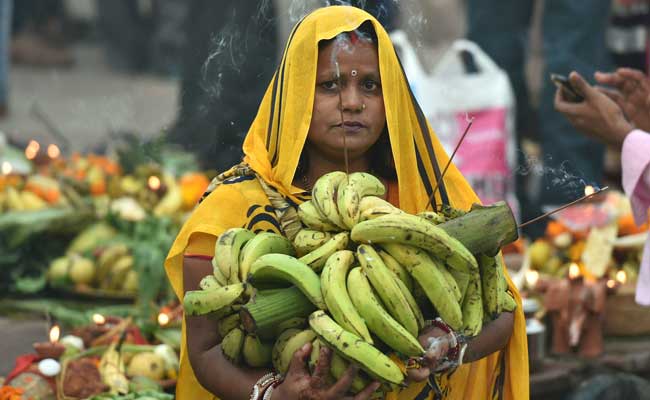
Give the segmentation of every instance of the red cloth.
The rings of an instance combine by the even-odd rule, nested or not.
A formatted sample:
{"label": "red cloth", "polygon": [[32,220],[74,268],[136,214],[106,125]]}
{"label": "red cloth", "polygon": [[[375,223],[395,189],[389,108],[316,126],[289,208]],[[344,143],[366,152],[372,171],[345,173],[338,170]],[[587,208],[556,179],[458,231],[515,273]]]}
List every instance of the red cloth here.
{"label": "red cloth", "polygon": [[23,354],[25,355],[18,356],[15,360],[15,366],[13,370],[9,373],[5,380],[6,384],[10,384],[12,380],[21,374],[25,372],[30,372],[38,375],[44,378],[49,384],[52,389],[56,394],[56,383],[54,377],[48,377],[40,373],[36,365],[36,364],[41,358],[36,354]]}
{"label": "red cloth", "polygon": [[6,382],[10,382],[14,378],[21,373],[26,371],[34,363],[39,360],[39,356],[35,354],[27,354],[19,356],[15,359],[15,366],[13,370],[9,374],[6,378]]}

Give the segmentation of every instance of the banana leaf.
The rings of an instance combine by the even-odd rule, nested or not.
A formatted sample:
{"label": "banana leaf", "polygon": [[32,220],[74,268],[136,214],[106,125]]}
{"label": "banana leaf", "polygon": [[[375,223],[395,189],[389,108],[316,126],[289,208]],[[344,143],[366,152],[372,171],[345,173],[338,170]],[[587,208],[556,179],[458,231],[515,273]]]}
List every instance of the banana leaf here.
{"label": "banana leaf", "polygon": [[12,211],[4,213],[0,215],[0,233],[10,235],[14,238],[9,242],[13,247],[17,247],[32,236],[42,232],[59,233],[74,233],[78,232],[95,219],[90,211],[74,209],[69,207],[62,207],[60,208],[46,208],[41,210],[27,211]]}
{"label": "banana leaf", "polygon": [[87,302],[82,303],[71,301],[63,301],[55,299],[29,299],[11,300],[7,299],[0,302],[0,310],[4,314],[29,313],[38,314],[48,313],[53,319],[66,326],[72,328],[84,326],[92,322],[92,316],[96,313],[114,316],[125,317],[133,315],[134,311],[133,306],[129,305],[98,305],[94,307],[89,307]]}

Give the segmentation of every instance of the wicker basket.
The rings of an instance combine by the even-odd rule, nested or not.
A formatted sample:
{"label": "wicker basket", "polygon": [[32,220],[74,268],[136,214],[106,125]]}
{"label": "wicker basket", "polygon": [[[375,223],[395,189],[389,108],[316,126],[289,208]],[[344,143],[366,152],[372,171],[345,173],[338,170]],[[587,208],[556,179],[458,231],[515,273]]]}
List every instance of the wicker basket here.
{"label": "wicker basket", "polygon": [[650,313],[648,308],[636,304],[634,299],[635,293],[635,286],[630,284],[621,286],[616,294],[608,297],[606,304],[606,308],[604,332],[605,336],[637,336],[650,334]]}

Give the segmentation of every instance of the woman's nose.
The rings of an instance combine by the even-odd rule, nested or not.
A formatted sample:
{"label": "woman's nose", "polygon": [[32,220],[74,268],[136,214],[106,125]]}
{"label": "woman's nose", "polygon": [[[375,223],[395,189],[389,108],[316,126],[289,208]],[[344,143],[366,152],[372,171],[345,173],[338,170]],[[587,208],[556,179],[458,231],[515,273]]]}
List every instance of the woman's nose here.
{"label": "woman's nose", "polygon": [[343,111],[358,112],[363,109],[363,104],[362,97],[357,88],[352,85],[350,85],[341,91],[342,108]]}

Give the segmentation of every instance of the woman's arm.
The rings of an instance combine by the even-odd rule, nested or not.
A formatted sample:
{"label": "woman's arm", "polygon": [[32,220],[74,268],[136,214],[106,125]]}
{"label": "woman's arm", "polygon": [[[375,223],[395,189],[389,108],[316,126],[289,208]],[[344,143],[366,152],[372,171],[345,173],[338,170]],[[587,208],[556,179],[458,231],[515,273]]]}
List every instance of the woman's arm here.
{"label": "woman's arm", "polygon": [[[188,354],[191,366],[198,380],[204,388],[224,400],[245,400],[249,399],[252,388],[259,378],[269,371],[259,369],[241,368],[234,365],[224,358],[220,345],[221,339],[218,334],[218,321],[207,316],[186,316],[186,331]],[[183,265],[183,283],[184,291],[198,290],[200,280],[207,275],[212,274],[213,267],[210,261],[196,258],[185,257]]]}
{"label": "woman's arm", "polygon": [[495,320],[483,326],[480,334],[469,342],[463,358],[463,363],[467,363],[478,360],[505,348],[512,334],[514,323],[514,315],[510,312],[502,312]]}
{"label": "woman's arm", "polygon": [[[463,364],[479,360],[495,352],[505,348],[512,334],[514,323],[514,315],[509,312],[502,312],[497,318],[488,324],[484,325],[480,333],[469,341],[462,361]],[[419,382],[428,378],[432,371],[434,371],[449,350],[448,343],[446,340],[436,351],[428,351],[423,358],[424,362],[420,368],[407,369],[408,380]],[[420,342],[425,349],[429,347],[429,339],[447,335],[447,333],[438,327],[433,326],[423,331],[418,338]]]}

